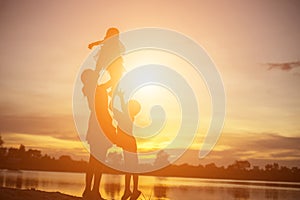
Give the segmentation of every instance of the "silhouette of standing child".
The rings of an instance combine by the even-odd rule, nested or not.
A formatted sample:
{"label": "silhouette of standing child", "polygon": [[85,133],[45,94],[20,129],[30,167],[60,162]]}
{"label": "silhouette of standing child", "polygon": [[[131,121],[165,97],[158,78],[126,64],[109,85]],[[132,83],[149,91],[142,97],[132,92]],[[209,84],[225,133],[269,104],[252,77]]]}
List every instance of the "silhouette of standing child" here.
{"label": "silhouette of standing child", "polygon": [[[129,100],[127,104],[125,104],[124,99],[124,93],[120,91],[117,91],[117,95],[119,96],[121,105],[121,111],[115,108],[114,107],[113,114],[114,112],[114,117],[118,123],[117,130],[117,135],[116,144],[121,147],[122,147],[124,156],[125,166],[128,170],[132,171],[137,169],[138,165],[137,146],[135,137],[132,135],[133,125],[136,115],[141,111],[141,106],[139,102],[135,100]],[[124,193],[121,200],[127,200],[130,196],[130,200],[134,200],[138,198],[142,192],[138,190],[138,175],[134,173],[125,173],[125,188]],[[130,187],[131,175],[133,178],[133,192],[130,191]]]}

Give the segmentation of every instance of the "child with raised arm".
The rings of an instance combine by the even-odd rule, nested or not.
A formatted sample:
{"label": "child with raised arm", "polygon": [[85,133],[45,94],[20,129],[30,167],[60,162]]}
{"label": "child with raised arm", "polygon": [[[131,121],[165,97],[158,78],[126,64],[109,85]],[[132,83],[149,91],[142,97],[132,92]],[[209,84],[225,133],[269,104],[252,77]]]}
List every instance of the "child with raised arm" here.
{"label": "child with raised arm", "polygon": [[[120,91],[117,91],[117,95],[119,96],[121,105],[121,111],[114,108],[113,113],[114,113],[114,117],[118,123],[117,130],[117,135],[116,144],[123,148],[124,159],[125,163],[125,167],[127,171],[133,171],[137,169],[138,165],[137,146],[135,137],[133,135],[133,124],[135,120],[136,115],[140,112],[141,108],[140,103],[135,100],[129,100],[127,104],[124,101],[124,93]],[[124,193],[121,199],[124,200],[128,199],[130,196],[130,200],[134,200],[138,198],[142,192],[138,190],[138,175],[135,173],[127,173],[125,175],[125,188]],[[133,178],[133,192],[130,191],[130,185],[131,175]]]}

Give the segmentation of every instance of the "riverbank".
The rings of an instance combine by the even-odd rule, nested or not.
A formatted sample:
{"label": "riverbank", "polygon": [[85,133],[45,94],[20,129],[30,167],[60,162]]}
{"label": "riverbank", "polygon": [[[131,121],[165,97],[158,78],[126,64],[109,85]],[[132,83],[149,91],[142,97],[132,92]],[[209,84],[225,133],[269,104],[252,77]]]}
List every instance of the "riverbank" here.
{"label": "riverbank", "polygon": [[32,190],[25,189],[25,190],[9,188],[0,187],[0,199],[7,200],[52,200],[52,199],[59,200],[81,200],[82,198],[64,194],[59,192],[46,192],[32,189]]}

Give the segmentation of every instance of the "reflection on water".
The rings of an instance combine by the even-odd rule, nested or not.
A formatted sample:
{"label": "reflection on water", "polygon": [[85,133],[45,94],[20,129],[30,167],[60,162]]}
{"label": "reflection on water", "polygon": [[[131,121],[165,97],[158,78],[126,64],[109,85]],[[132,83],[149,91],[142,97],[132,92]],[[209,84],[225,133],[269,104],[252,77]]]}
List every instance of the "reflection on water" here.
{"label": "reflection on water", "polygon": [[[105,176],[104,174],[102,181],[104,184],[104,191],[106,195],[105,196],[110,199],[113,199],[118,196],[121,196],[121,192],[124,190],[121,190],[121,181],[123,181],[120,176]],[[104,194],[103,191],[102,194]]]}
{"label": "reflection on water", "polygon": [[[286,200],[299,199],[300,195],[300,183],[283,183],[255,181],[240,181],[222,180],[179,178],[167,178],[147,176],[140,176],[140,189],[144,194],[139,198],[142,199],[176,200],[187,199],[203,199],[207,200],[222,199],[238,199],[251,200],[262,199],[271,200],[282,199]],[[45,172],[29,171],[14,171],[0,170],[0,186],[27,189],[33,188],[46,191],[58,191],[76,196],[80,196],[84,187],[84,174],[78,173]],[[124,177],[116,175],[103,175],[101,186],[101,192],[103,196],[109,199],[120,199],[122,195],[124,187]]]}
{"label": "reflection on water", "polygon": [[249,199],[250,195],[249,189],[241,188],[234,188],[230,191],[228,192],[231,193],[232,196],[236,199]]}
{"label": "reflection on water", "polygon": [[160,199],[168,198],[167,197],[167,192],[168,188],[167,187],[162,185],[157,185],[159,186],[154,185],[153,190],[154,188],[154,196]]}
{"label": "reflection on water", "polygon": [[3,185],[5,185],[7,187],[13,187],[21,189],[22,187],[23,182],[24,180],[22,178],[22,173],[17,171],[16,176],[1,176],[2,184]]}
{"label": "reflection on water", "polygon": [[114,198],[116,196],[120,196],[121,188],[120,184],[108,183],[104,185],[104,188],[106,193],[108,197]]}
{"label": "reflection on water", "polygon": [[270,199],[277,200],[278,198],[278,192],[279,191],[275,190],[266,189],[265,192],[265,197],[266,199]]}

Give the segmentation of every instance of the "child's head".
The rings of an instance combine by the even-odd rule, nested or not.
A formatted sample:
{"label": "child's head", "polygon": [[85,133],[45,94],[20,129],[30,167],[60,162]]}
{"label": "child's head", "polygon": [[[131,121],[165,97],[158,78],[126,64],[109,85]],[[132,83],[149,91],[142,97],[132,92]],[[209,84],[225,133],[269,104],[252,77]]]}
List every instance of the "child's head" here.
{"label": "child's head", "polygon": [[105,39],[106,39],[115,35],[118,35],[119,34],[119,30],[116,28],[112,27],[108,29],[106,33]]}
{"label": "child's head", "polygon": [[133,118],[140,112],[141,108],[141,106],[139,102],[135,100],[129,100],[128,105],[128,109],[130,117]]}

